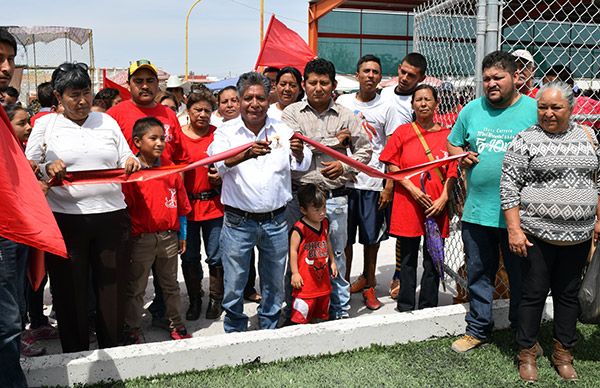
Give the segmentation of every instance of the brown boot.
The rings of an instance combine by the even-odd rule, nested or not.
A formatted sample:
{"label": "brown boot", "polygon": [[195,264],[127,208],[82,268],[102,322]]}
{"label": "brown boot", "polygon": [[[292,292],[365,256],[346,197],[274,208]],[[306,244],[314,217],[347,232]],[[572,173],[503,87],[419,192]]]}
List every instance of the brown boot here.
{"label": "brown boot", "polygon": [[536,342],[532,347],[528,348],[522,348],[519,352],[517,357],[519,370],[519,374],[521,379],[527,382],[536,382],[538,378],[537,358],[543,355],[543,351],[540,345]]}
{"label": "brown boot", "polygon": [[201,313],[202,301],[201,297],[202,295],[202,279],[200,276],[200,263],[182,263],[182,270],[189,299],[189,307],[186,313],[186,319],[193,321],[199,319]]}
{"label": "brown boot", "polygon": [[561,378],[566,381],[574,381],[578,379],[576,372],[573,366],[573,356],[570,349],[564,347],[558,340],[554,339],[553,342],[553,348],[554,350],[551,359],[554,366]]}
{"label": "brown boot", "polygon": [[209,302],[206,314],[206,319],[219,319],[222,313],[222,301],[224,292],[223,275],[223,266],[209,266]]}

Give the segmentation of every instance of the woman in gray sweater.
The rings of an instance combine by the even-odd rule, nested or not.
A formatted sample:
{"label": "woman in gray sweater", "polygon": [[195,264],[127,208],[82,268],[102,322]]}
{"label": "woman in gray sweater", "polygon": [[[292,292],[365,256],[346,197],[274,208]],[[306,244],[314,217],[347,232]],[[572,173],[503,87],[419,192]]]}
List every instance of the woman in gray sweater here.
{"label": "woman in gray sweater", "polygon": [[598,173],[600,153],[592,130],[570,120],[574,102],[572,89],[563,82],[551,82],[540,89],[536,97],[538,105],[538,123],[517,135],[510,145],[504,159],[500,190],[502,207],[506,220],[509,237],[509,249],[522,257],[522,294],[517,332],[517,342],[520,348],[518,357],[520,378],[527,381],[537,381],[537,369],[536,358],[543,354],[537,339],[546,297],[551,289],[554,308],[554,335],[552,361],[559,375],[566,380],[577,380],[571,350],[577,341],[576,326],[579,310],[577,295],[580,287],[582,271],[590,250],[591,238],[597,239],[600,228],[597,215],[598,209]]}

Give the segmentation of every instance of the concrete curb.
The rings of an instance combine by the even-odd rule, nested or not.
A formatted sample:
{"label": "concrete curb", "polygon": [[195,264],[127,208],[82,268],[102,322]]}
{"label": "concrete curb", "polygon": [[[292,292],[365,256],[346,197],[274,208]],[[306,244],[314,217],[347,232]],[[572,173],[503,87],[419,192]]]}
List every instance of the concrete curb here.
{"label": "concrete curb", "polygon": [[[30,386],[51,385],[72,385],[78,383],[94,383],[106,380],[122,380],[145,376],[177,373],[194,370],[203,370],[225,366],[234,366],[254,361],[269,362],[303,356],[343,352],[376,344],[387,345],[425,340],[431,338],[464,334],[465,324],[464,319],[468,304],[439,307],[407,313],[365,316],[345,320],[326,322],[314,325],[298,325],[270,331],[253,331],[194,338],[182,341],[171,341],[74,353],[22,359],[22,365]],[[495,301],[494,316],[496,329],[508,328],[508,300]],[[547,299],[544,320],[551,319],[553,312],[552,301]]]}

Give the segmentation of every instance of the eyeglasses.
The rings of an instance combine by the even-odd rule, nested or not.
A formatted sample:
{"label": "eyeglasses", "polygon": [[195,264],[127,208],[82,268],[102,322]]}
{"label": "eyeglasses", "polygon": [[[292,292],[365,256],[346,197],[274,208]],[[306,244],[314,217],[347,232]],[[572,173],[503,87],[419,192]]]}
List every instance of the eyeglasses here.
{"label": "eyeglasses", "polygon": [[89,66],[84,63],[64,63],[58,67],[59,70],[63,72],[69,72],[75,69],[78,69],[86,72],[89,70]]}

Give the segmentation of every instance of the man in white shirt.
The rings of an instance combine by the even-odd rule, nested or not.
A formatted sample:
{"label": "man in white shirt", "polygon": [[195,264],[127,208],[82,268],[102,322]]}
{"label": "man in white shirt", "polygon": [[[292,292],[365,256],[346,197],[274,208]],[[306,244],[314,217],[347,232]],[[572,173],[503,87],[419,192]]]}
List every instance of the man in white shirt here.
{"label": "man in white shirt", "polygon": [[398,66],[398,84],[395,86],[390,86],[383,89],[381,93],[381,98],[385,101],[391,103],[396,109],[401,121],[399,125],[413,122],[411,101],[414,90],[420,82],[424,81],[427,68],[427,62],[425,57],[418,53],[413,52],[406,55],[402,61]]}
{"label": "man in white shirt", "polygon": [[216,165],[222,180],[221,200],[225,207],[224,222],[220,243],[224,272],[224,290],[223,307],[226,312],[224,326],[225,332],[238,332],[247,330],[248,317],[243,313],[243,292],[247,281],[252,251],[256,245],[259,252],[259,274],[261,281],[262,300],[258,309],[259,321],[261,329],[275,329],[278,321],[284,296],[284,269],[289,248],[287,223],[284,212],[287,204],[292,198],[291,189],[291,170],[306,171],[310,166],[313,153],[297,139],[290,139],[294,132],[284,123],[267,118],[270,84],[266,76],[251,71],[240,76],[237,86],[240,96],[240,117],[226,122],[214,133],[214,140],[207,152],[212,155],[253,141],[251,148]]}
{"label": "man in white shirt", "polygon": [[[385,186],[382,179],[371,177],[360,171],[356,177],[356,182],[349,181],[345,186],[349,188],[348,199],[348,239],[345,251],[346,257],[346,281],[350,276],[353,250],[357,229],[359,233],[359,243],[364,245],[364,268],[363,273],[351,286],[351,293],[362,292],[366,307],[372,310],[378,310],[382,305],[375,295],[375,280],[376,260],[380,242],[388,238],[387,232],[386,209],[393,196],[393,182],[389,181]],[[337,99],[337,103],[351,110],[361,122],[362,128],[369,138],[373,151],[369,166],[383,172],[386,166],[379,161],[379,156],[385,145],[388,138],[402,121],[394,107],[388,102],[383,101],[377,93],[377,86],[381,80],[381,63],[378,57],[371,55],[365,55],[358,60],[356,77],[360,85],[359,92],[342,95]]]}

